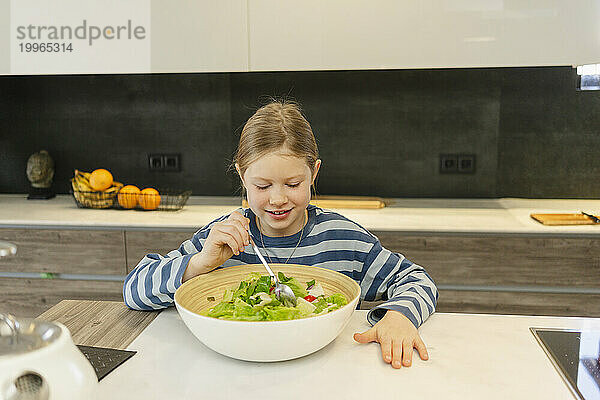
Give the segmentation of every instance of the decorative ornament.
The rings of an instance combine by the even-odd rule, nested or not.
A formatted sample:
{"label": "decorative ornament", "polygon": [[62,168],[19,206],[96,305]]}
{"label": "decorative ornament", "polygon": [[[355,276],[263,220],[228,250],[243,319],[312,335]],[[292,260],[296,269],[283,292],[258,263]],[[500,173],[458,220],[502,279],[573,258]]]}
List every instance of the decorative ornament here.
{"label": "decorative ornament", "polygon": [[31,184],[31,186],[28,199],[49,199],[55,197],[55,192],[51,189],[52,185],[54,173],[54,161],[46,150],[42,150],[33,154],[28,158],[26,171],[27,177]]}

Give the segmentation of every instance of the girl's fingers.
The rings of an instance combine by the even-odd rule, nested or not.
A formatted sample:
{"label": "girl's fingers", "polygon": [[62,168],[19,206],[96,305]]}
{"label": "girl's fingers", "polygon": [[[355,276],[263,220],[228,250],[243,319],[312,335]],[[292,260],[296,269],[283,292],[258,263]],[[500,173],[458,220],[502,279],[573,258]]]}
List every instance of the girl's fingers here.
{"label": "girl's fingers", "polygon": [[235,244],[233,248],[234,252],[236,255],[244,250],[245,244],[245,240],[243,236],[244,232],[241,229],[240,225],[233,222],[227,222],[219,227],[219,231],[224,233],[231,237],[235,240]]}
{"label": "girl's fingers", "polygon": [[407,339],[406,339],[402,341],[402,350],[403,354],[402,358],[402,362],[404,366],[408,367],[410,366],[412,361],[413,345],[413,340]]}
{"label": "girl's fingers", "polygon": [[402,360],[403,350],[402,341],[400,340],[393,340],[392,343],[392,367],[395,368],[401,368],[402,364],[401,362]]}
{"label": "girl's fingers", "polygon": [[382,354],[383,360],[387,363],[391,363],[392,361],[392,342],[388,340],[381,340],[380,343]]}
{"label": "girl's fingers", "polygon": [[376,332],[375,328],[370,328],[370,329],[362,333],[355,333],[353,336],[354,340],[360,343],[367,343],[371,342],[376,341]]}
{"label": "girl's fingers", "polygon": [[222,243],[227,245],[230,248],[234,255],[239,255],[239,246],[236,240],[230,235],[224,232],[222,234]]}
{"label": "girl's fingers", "polygon": [[249,236],[248,229],[249,229],[242,221],[236,220],[232,220],[231,222],[238,228],[242,238],[244,247],[250,244],[249,241]]}
{"label": "girl's fingers", "polygon": [[235,237],[234,230],[232,227],[225,225],[215,225],[208,236],[212,235],[212,243],[218,247],[225,245],[229,247],[233,253],[233,254],[238,255],[240,251],[239,248],[240,248],[239,239]]}
{"label": "girl's fingers", "polygon": [[232,213],[231,213],[227,220],[232,220],[239,221],[242,225],[244,227],[244,231],[249,229],[249,224],[250,220],[238,212],[236,211]]}
{"label": "girl's fingers", "polygon": [[249,245],[249,236],[248,232],[249,228],[249,220],[238,213],[234,212],[228,219],[226,222],[238,228],[243,240],[243,245],[245,246]]}
{"label": "girl's fingers", "polygon": [[428,360],[429,356],[425,345],[423,341],[422,341],[420,337],[415,338],[415,347],[417,350],[422,360]]}

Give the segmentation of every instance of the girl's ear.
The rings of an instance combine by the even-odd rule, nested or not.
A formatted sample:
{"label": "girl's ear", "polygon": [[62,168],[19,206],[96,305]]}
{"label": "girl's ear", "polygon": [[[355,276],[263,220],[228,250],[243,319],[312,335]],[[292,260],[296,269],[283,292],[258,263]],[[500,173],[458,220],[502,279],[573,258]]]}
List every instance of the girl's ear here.
{"label": "girl's ear", "polygon": [[314,185],[316,179],[321,165],[321,160],[319,159],[317,159],[315,163],[315,165],[312,180],[311,185]]}
{"label": "girl's ear", "polygon": [[242,184],[244,184],[243,177],[241,173],[240,168],[238,163],[235,163],[235,168],[242,182]]}

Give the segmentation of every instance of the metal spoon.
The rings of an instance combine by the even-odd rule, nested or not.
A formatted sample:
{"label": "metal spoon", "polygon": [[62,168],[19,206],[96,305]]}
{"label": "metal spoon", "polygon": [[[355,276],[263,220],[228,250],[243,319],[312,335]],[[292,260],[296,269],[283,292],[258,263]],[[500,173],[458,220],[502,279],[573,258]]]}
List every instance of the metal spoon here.
{"label": "metal spoon", "polygon": [[267,270],[271,278],[275,283],[274,293],[277,299],[282,302],[284,306],[292,307],[296,306],[297,302],[296,297],[294,293],[290,287],[284,284],[280,283],[276,276],[273,272],[264,258],[256,245],[252,235],[248,230],[250,237],[250,242],[254,250],[264,266]]}

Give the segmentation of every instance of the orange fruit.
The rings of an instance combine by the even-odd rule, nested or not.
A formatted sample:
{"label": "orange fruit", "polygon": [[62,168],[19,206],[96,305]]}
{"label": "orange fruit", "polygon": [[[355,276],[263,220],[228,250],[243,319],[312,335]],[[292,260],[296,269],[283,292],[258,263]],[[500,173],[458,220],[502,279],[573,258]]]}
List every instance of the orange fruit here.
{"label": "orange fruit", "polygon": [[118,202],[120,206],[127,209],[134,208],[138,203],[138,198],[140,193],[140,189],[134,185],[127,185],[122,187],[118,193]]}
{"label": "orange fruit", "polygon": [[161,200],[159,193],[156,189],[152,188],[145,188],[139,193],[138,201],[141,207],[146,210],[152,210],[156,209],[159,205]]}
{"label": "orange fruit", "polygon": [[96,169],[90,174],[89,179],[89,183],[92,189],[96,191],[103,191],[111,187],[113,183],[113,176],[108,170],[104,169]]}

